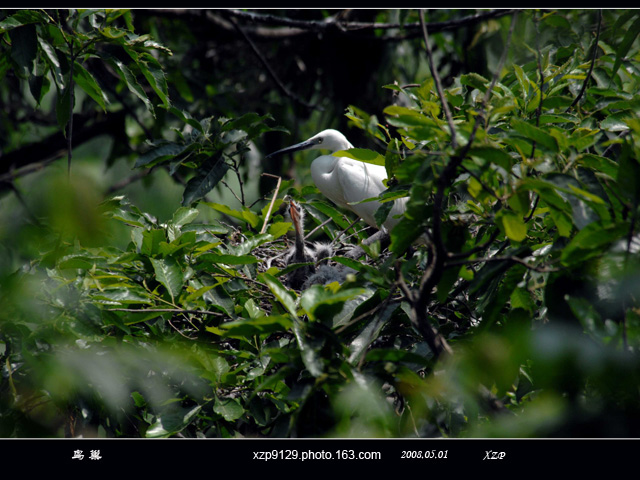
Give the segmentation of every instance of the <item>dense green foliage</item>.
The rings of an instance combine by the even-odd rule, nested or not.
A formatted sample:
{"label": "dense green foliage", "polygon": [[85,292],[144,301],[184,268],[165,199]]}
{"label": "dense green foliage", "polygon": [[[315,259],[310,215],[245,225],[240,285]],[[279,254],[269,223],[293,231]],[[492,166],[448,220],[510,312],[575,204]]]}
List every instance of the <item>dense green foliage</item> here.
{"label": "dense green foliage", "polygon": [[[640,14],[636,11],[353,11],[345,16],[337,11],[65,11],[15,10],[0,12],[0,101],[3,105],[0,141],[2,208],[0,276],[0,436],[217,437],[636,436],[640,435],[640,335],[638,210],[640,197]],[[389,179],[377,217],[383,222],[395,198],[409,196],[407,212],[385,243],[362,244],[374,231],[330,203],[311,183],[307,168],[314,154],[300,153],[288,164],[261,162],[262,155],[330,127],[341,129],[358,147],[345,155],[386,166]],[[280,208],[289,194],[306,210],[308,239],[331,241],[335,248],[329,267],[350,269],[345,281],[290,289],[283,256],[291,244],[292,226]]]}

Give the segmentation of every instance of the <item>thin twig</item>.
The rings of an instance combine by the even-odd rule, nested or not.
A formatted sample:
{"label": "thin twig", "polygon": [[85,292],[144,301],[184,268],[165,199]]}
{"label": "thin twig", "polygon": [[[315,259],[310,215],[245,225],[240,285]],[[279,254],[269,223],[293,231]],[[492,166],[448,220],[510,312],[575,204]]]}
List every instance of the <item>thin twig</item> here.
{"label": "thin twig", "polygon": [[579,101],[585,92],[588,83],[591,77],[593,71],[598,48],[602,19],[602,11],[600,8],[598,11],[598,23],[596,36],[595,41],[593,48],[592,57],[590,66],[589,71],[583,83],[581,90],[570,106],[565,110],[568,111],[576,105]]}
{"label": "thin twig", "polygon": [[[269,14],[264,14],[238,10],[228,10],[227,14],[237,17],[264,24],[276,25],[308,31],[334,31],[347,34],[357,31],[393,30],[400,29],[411,32],[406,35],[383,36],[380,40],[389,40],[411,38],[419,36],[421,27],[420,23],[392,23],[358,22],[354,21],[346,22],[333,19],[325,20],[304,20],[292,19]],[[428,28],[433,32],[452,30],[493,18],[509,15],[517,11],[513,9],[498,9],[485,12],[481,12],[449,21],[428,23]]]}
{"label": "thin twig", "polygon": [[524,223],[528,223],[533,217],[538,204],[540,199],[540,197],[537,193],[536,196],[532,206],[531,211],[528,216],[524,219]]}
{"label": "thin twig", "polygon": [[[539,19],[536,18],[534,21],[536,26],[536,43],[537,63],[539,74],[540,79],[539,90],[539,100],[538,105],[536,111],[536,127],[539,127],[541,112],[542,111],[543,97],[544,73],[542,67],[541,53],[539,43]],[[537,144],[535,140],[532,143],[531,159],[535,157],[535,152]]]}
{"label": "thin twig", "polygon": [[396,286],[392,286],[387,297],[381,302],[369,310],[351,319],[346,323],[335,330],[338,334],[342,332],[346,329],[362,320],[363,319],[371,316],[384,307],[390,302],[393,297],[394,289],[395,291]]}
{"label": "thin twig", "polygon": [[141,179],[145,177],[151,173],[152,169],[147,169],[136,173],[116,183],[108,188],[107,194],[111,194],[115,192],[124,188],[132,183]]}
{"label": "thin twig", "polygon": [[497,228],[491,235],[489,239],[485,242],[469,250],[463,252],[455,253],[449,253],[447,258],[454,259],[466,258],[474,254],[487,248],[494,242],[500,232]]}
{"label": "thin twig", "polygon": [[432,51],[429,42],[427,27],[424,20],[424,10],[420,9],[419,13],[420,23],[422,29],[429,66],[439,96],[451,134],[451,143],[454,150],[457,149],[456,133],[451,113],[442,86],[439,75],[434,64]]}
{"label": "thin twig", "polygon": [[515,256],[502,256],[496,255],[496,256],[480,258],[468,260],[459,260],[451,262],[447,262],[446,266],[448,267],[465,265],[477,263],[502,262],[509,262],[521,264],[531,270],[538,272],[544,273],[561,271],[561,269],[550,267],[532,265],[522,258]]}
{"label": "thin twig", "polygon": [[105,310],[110,311],[117,311],[135,313],[181,313],[185,314],[187,313],[203,315],[226,316],[225,314],[219,312],[204,310],[190,309],[168,308],[139,309],[127,308],[111,308]]}
{"label": "thin twig", "polygon": [[344,229],[337,235],[334,238],[331,243],[331,245],[335,244],[342,235],[343,235],[349,230],[357,223],[361,220],[360,219],[359,217],[353,221]]}
{"label": "thin twig", "polygon": [[318,225],[307,234],[307,238],[308,237],[312,236],[315,232],[323,227],[333,220],[332,219],[331,216],[324,221]]}
{"label": "thin twig", "polygon": [[277,197],[281,183],[281,177],[267,173],[263,173],[262,176],[267,176],[277,178],[277,184],[271,201],[260,233],[264,233],[273,208],[273,206]]}
{"label": "thin twig", "polygon": [[228,183],[223,180],[220,180],[220,184],[221,182],[241,204],[244,205],[244,204],[242,200],[228,184]]}
{"label": "thin twig", "polygon": [[234,19],[230,17],[230,21],[246,41],[265,68],[272,79],[278,87],[285,95],[309,109],[316,109],[322,111],[325,109],[317,105],[312,105],[303,100],[292,92],[282,83],[265,58],[251,39],[237,23]]}
{"label": "thin twig", "polygon": [[453,351],[444,337],[441,333],[431,325],[428,319],[425,315],[426,307],[422,309],[418,307],[423,303],[424,299],[422,293],[418,294],[409,288],[404,279],[399,262],[397,260],[395,269],[396,273],[396,283],[403,292],[412,305],[409,317],[412,325],[423,337],[437,360],[441,355],[452,355]]}
{"label": "thin twig", "polygon": [[73,53],[73,44],[72,40],[69,44],[70,56],[70,64],[68,92],[69,92],[69,119],[67,127],[67,173],[70,178],[71,173],[72,153],[73,118],[74,100],[74,80],[73,73],[74,71],[75,57]]}
{"label": "thin twig", "polygon": [[484,190],[495,198],[500,202],[502,202],[502,200],[489,186],[485,184],[477,174],[469,169],[463,165],[461,165],[462,170],[469,174],[472,177],[479,183]]}

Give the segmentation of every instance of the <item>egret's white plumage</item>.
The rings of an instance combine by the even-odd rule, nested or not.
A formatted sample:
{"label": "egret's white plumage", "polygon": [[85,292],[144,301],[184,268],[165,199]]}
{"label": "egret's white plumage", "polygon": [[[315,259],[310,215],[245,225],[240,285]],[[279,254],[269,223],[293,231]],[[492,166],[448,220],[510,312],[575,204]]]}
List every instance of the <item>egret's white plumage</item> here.
{"label": "egret's white plumage", "polygon": [[[346,157],[338,157],[331,155],[322,155],[313,160],[311,167],[311,175],[316,186],[323,194],[336,204],[352,211],[358,215],[369,225],[378,228],[374,215],[381,204],[376,201],[357,203],[375,197],[387,189],[383,182],[387,177],[386,169],[382,166],[370,164]],[[267,156],[307,149],[322,149],[332,152],[353,148],[353,146],[340,131],[329,129],[321,132],[305,141],[280,150]],[[396,200],[387,218],[383,223],[384,228],[391,230],[400,220],[394,216],[405,213],[407,198]]]}

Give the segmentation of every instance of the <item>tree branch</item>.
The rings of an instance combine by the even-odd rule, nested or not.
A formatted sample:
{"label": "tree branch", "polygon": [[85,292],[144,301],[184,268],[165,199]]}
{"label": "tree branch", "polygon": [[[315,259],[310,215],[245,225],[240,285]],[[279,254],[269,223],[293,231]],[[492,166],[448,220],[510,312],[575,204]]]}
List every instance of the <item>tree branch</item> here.
{"label": "tree branch", "polygon": [[110,311],[117,311],[133,313],[186,313],[204,315],[225,316],[223,313],[214,311],[191,309],[167,308],[141,309],[123,308],[111,308],[105,310]]}
{"label": "tree branch", "polygon": [[[40,141],[12,151],[8,153],[0,155],[0,182],[12,180],[45,167],[54,161],[64,156],[68,149],[67,140],[63,132],[58,132]],[[86,142],[98,136],[106,134],[118,134],[124,127],[125,111],[117,111],[103,117],[102,114],[88,116],[76,114],[75,125],[90,125],[85,127],[75,128],[74,137],[74,142],[76,146]]]}
{"label": "tree branch", "polygon": [[288,97],[307,108],[322,111],[325,109],[317,105],[313,105],[308,103],[292,92],[284,85],[251,39],[237,23],[232,17],[230,20],[233,25],[246,41],[255,54],[266,69],[269,75],[283,93]]}
{"label": "tree branch", "polygon": [[[516,16],[514,14],[510,27],[506,44],[497,69],[483,99],[482,110],[476,117],[471,134],[467,143],[449,159],[436,181],[436,191],[433,204],[433,220],[431,241],[427,243],[431,251],[430,261],[421,278],[417,292],[410,289],[404,281],[398,263],[396,267],[397,283],[411,304],[410,317],[411,321],[424,337],[437,359],[441,354],[452,352],[445,339],[428,321],[426,317],[427,303],[433,289],[441,279],[446,266],[452,266],[446,263],[448,253],[444,244],[441,228],[442,224],[444,198],[446,189],[452,184],[458,168],[466,156],[474,141],[481,120],[484,116],[491,93],[501,73],[510,45],[515,23]],[[452,128],[452,146],[455,150],[455,132]],[[436,79],[438,75],[430,62],[432,70],[432,76]],[[441,103],[446,103],[444,96],[440,93]]]}
{"label": "tree branch", "polygon": [[[228,10],[226,14],[256,23],[287,27],[290,34],[298,35],[301,31],[322,32],[332,31],[343,34],[352,34],[356,32],[370,32],[378,30],[392,30],[401,29],[408,32],[403,35],[394,34],[376,38],[383,41],[392,40],[401,40],[419,37],[421,33],[421,26],[420,22],[403,24],[397,23],[388,23],[345,21],[338,20],[337,16],[322,20],[298,20],[274,15],[236,10]],[[444,31],[453,30],[469,25],[482,22],[489,19],[496,18],[515,13],[517,9],[498,9],[486,12],[482,12],[449,21],[428,23],[427,26],[430,31],[435,33]]]}
{"label": "tree branch", "polygon": [[600,8],[598,11],[598,23],[596,36],[593,48],[591,63],[588,73],[583,83],[581,90],[570,106],[565,110],[568,111],[576,105],[582,97],[585,91],[592,74],[597,54],[600,33],[602,21],[602,11]]}
{"label": "tree branch", "polygon": [[446,266],[449,267],[458,266],[476,263],[503,262],[517,263],[522,265],[533,271],[544,273],[561,271],[557,268],[532,265],[522,258],[515,256],[500,256],[496,255],[496,256],[467,260],[462,260],[450,262],[447,262]]}
{"label": "tree branch", "polygon": [[448,103],[445,97],[441,82],[433,61],[433,56],[428,37],[427,28],[424,19],[424,9],[419,11],[420,22],[422,29],[429,66],[432,76],[434,79],[436,87],[445,115],[451,134],[451,144],[454,150],[457,149],[456,133]]}

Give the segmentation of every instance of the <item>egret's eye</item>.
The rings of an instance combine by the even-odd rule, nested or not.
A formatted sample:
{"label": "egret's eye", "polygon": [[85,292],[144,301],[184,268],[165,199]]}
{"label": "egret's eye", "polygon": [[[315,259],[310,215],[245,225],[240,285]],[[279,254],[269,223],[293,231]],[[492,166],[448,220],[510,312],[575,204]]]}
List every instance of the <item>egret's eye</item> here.
{"label": "egret's eye", "polygon": [[320,144],[323,142],[323,138],[322,137],[317,139],[317,143]]}

